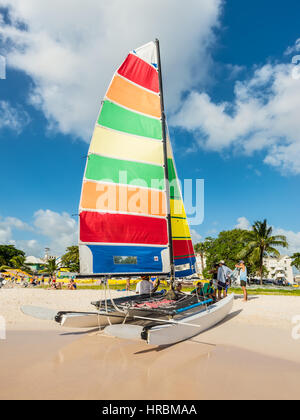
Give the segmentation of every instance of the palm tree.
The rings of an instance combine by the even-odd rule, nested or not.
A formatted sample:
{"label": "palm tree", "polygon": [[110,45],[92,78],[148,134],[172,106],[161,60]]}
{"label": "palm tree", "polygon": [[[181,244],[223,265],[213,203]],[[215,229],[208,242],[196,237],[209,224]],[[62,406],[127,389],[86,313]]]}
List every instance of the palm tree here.
{"label": "palm tree", "polygon": [[25,256],[21,255],[17,255],[13,257],[12,257],[9,262],[12,268],[24,271],[29,274],[33,273],[32,272],[32,270],[30,266],[26,264],[25,260],[26,260]]}
{"label": "palm tree", "polygon": [[79,247],[77,246],[71,246],[67,248],[66,253],[62,256],[61,261],[62,267],[68,268],[70,271],[75,272],[79,272],[80,267],[79,260]]}
{"label": "palm tree", "polygon": [[58,264],[56,262],[56,258],[50,258],[47,262],[45,269],[41,270],[40,273],[48,273],[52,277],[59,268]]}
{"label": "palm tree", "polygon": [[252,227],[252,231],[245,233],[245,240],[247,244],[243,251],[241,251],[237,258],[244,258],[247,256],[249,256],[251,262],[258,265],[258,269],[262,286],[263,283],[263,258],[268,255],[273,255],[279,258],[280,254],[279,251],[274,247],[278,247],[278,246],[286,248],[288,247],[287,238],[283,235],[278,235],[272,236],[273,228],[267,226],[267,222],[266,218],[263,222],[259,221],[254,222]]}
{"label": "palm tree", "polygon": [[299,271],[300,269],[300,253],[294,253],[291,257],[293,261],[292,260],[292,265],[296,267]]}

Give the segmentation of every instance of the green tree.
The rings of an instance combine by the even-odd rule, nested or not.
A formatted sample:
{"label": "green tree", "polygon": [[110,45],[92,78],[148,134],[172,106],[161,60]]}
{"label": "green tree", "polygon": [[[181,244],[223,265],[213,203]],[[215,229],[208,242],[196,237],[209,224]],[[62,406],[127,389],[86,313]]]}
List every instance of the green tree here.
{"label": "green tree", "polygon": [[283,235],[278,235],[272,236],[273,229],[267,225],[267,221],[266,218],[263,222],[259,221],[254,222],[252,227],[252,231],[246,231],[243,236],[246,243],[245,248],[238,254],[240,258],[248,258],[250,262],[258,267],[258,270],[261,281],[261,286],[263,283],[263,258],[268,255],[276,256],[280,256],[280,254],[276,247],[288,247],[287,238]]}
{"label": "green tree", "polygon": [[11,264],[13,268],[20,269],[22,269],[24,267],[25,263],[25,257],[21,255],[18,255],[11,258],[10,263]]}
{"label": "green tree", "polygon": [[31,267],[26,264],[25,261],[26,260],[25,256],[21,255],[17,255],[13,257],[12,257],[10,261],[10,264],[12,268],[19,269],[27,272],[28,273],[32,273]]}
{"label": "green tree", "polygon": [[[222,260],[224,260],[227,266],[233,269],[238,261],[239,257],[238,258],[239,253],[243,250],[246,244],[244,236],[246,231],[239,229],[232,229],[234,230],[224,231],[220,232],[217,238],[213,238],[209,237],[205,239],[204,245],[206,250],[205,253],[207,260],[207,266],[211,268]],[[245,262],[248,264],[249,263],[245,258]]]}
{"label": "green tree", "polygon": [[71,246],[69,247],[68,247],[66,251],[68,251],[61,257],[62,266],[69,269],[72,272],[79,272],[79,247],[77,246]]}
{"label": "green tree", "polygon": [[296,267],[299,271],[300,269],[300,253],[295,253],[291,256],[292,260],[292,265]]}
{"label": "green tree", "polygon": [[59,266],[58,266],[56,258],[50,258],[47,262],[45,269],[39,271],[39,273],[47,273],[52,276],[56,273],[55,272],[59,270]]}
{"label": "green tree", "polygon": [[24,258],[25,261],[25,254],[23,251],[16,249],[14,245],[0,245],[0,265],[5,265],[11,267],[13,267],[13,262],[16,260],[10,261],[15,257],[16,257],[20,256]]}

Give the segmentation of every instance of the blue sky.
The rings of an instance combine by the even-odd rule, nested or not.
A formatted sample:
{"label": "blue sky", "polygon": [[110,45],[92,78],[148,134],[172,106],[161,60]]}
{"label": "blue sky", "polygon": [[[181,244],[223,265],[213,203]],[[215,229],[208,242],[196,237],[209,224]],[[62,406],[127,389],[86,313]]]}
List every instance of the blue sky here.
{"label": "blue sky", "polygon": [[[192,0],[171,13],[171,23],[155,21],[155,31],[145,26],[148,18],[146,3],[135,3],[139,26],[129,30],[120,45],[115,29],[120,28],[113,9],[103,3],[96,11],[92,0],[87,1],[85,10],[80,6],[74,8],[69,19],[56,19],[55,8],[61,8],[59,16],[65,16],[69,7],[47,2],[28,1],[26,7],[22,7],[21,2],[0,0],[2,18],[0,37],[0,54],[7,58],[7,77],[0,81],[0,192],[0,243],[14,243],[30,254],[42,256],[44,246],[50,246],[53,253],[61,253],[66,246],[76,243],[76,227],[79,197],[88,144],[101,100],[117,65],[121,63],[127,51],[158,36],[161,41],[166,97],[171,135],[179,178],[203,178],[205,182],[205,218],[203,224],[192,227],[195,240],[217,235],[219,231],[240,226],[246,227],[255,220],[267,219],[277,233],[286,233],[291,244],[289,252],[300,251],[299,195],[300,167],[300,131],[295,109],[300,103],[294,93],[300,89],[300,79],[292,79],[292,57],[300,54],[299,31],[300,3],[293,0],[283,2],[260,1],[216,0],[197,2]],[[182,28],[176,31],[176,23],[182,18]],[[178,49],[177,54],[172,45],[174,39]],[[71,19],[79,23],[75,29]],[[91,31],[95,49],[89,38]]]}

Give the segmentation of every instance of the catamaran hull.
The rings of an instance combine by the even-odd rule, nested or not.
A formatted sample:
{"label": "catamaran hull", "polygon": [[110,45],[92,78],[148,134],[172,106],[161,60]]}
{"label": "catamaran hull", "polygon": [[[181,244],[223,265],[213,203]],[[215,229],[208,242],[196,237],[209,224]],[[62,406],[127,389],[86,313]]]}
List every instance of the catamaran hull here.
{"label": "catamaran hull", "polygon": [[136,340],[146,340],[149,345],[156,345],[161,346],[174,344],[189,339],[218,324],[229,314],[232,309],[234,298],[234,294],[211,306],[206,310],[189,315],[174,319],[174,321],[167,321],[163,325],[150,326],[132,325],[134,324],[125,325],[111,325],[106,327],[104,331],[107,334],[118,338]]}
{"label": "catamaran hull", "polygon": [[[147,331],[146,336],[147,343],[150,345],[168,345],[183,341],[195,336],[216,325],[219,323],[229,314],[233,307],[234,295],[230,295],[230,296],[211,306],[205,311],[200,313],[185,317],[180,320],[181,324],[166,324],[153,327]],[[195,327],[183,324],[193,324],[198,327]]]}
{"label": "catamaran hull", "polygon": [[69,328],[95,328],[104,327],[111,324],[121,324],[124,320],[124,315],[120,314],[108,314],[110,315],[96,313],[92,314],[69,313],[61,316],[61,318],[59,322],[62,327]]}
{"label": "catamaran hull", "polygon": [[[131,312],[131,316],[126,316],[120,312],[112,312],[104,313],[106,312],[84,313],[78,313],[76,312],[72,313],[68,313],[61,315],[57,318],[57,322],[63,327],[68,328],[92,328],[105,327],[109,325],[122,324],[126,318],[126,322],[132,322],[135,315],[140,315],[140,312],[132,310]],[[142,313],[145,317],[149,316],[153,313],[151,311]]]}

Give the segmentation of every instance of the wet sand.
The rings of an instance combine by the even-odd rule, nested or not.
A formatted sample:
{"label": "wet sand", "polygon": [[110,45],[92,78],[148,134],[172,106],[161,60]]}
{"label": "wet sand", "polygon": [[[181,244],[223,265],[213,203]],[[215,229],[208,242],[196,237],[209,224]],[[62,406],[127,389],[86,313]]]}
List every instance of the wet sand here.
{"label": "wet sand", "polygon": [[[8,328],[6,340],[0,340],[0,399],[98,399],[102,400],[121,399],[129,400],[147,399],[300,399],[300,340],[293,340],[291,336],[292,324],[290,318],[300,312],[300,298],[279,297],[282,306],[278,307],[278,299],[269,296],[251,300],[245,305],[240,299],[236,299],[232,313],[222,324],[188,341],[164,348],[151,347],[144,343],[122,340],[105,336],[99,331],[64,330],[48,321],[33,320],[22,315],[14,313],[12,307],[2,308],[14,328]],[[38,292],[33,299],[32,304],[37,304],[36,297],[41,303],[41,296]],[[43,330],[35,330],[31,327],[36,324],[43,325]],[[277,307],[272,318],[270,309],[272,305]]]}

